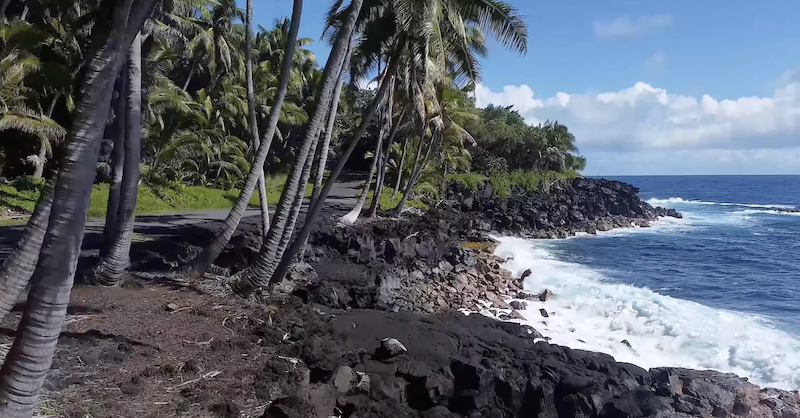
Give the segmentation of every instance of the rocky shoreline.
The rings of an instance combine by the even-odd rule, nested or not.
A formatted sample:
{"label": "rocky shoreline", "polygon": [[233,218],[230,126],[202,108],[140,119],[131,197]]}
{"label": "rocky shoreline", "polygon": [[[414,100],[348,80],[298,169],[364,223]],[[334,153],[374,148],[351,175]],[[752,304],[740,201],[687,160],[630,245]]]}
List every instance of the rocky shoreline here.
{"label": "rocky shoreline", "polygon": [[[592,233],[617,227],[646,227],[660,216],[681,216],[675,211],[653,207],[638,198],[636,187],[598,179],[578,179],[551,185],[546,192],[527,193],[516,191],[507,199],[496,198],[486,186],[473,191],[453,184],[444,202],[421,215],[410,214],[400,219],[374,218],[341,228],[333,220],[319,227],[303,262],[294,268],[277,290],[236,314],[207,312],[211,324],[222,322],[222,334],[191,336],[190,344],[211,344],[211,351],[200,350],[192,364],[231,361],[238,356],[249,362],[198,387],[180,391],[179,417],[193,410],[211,411],[190,416],[295,418],[338,417],[358,418],[411,417],[440,418],[483,417],[499,418],[558,417],[800,417],[799,393],[760,388],[739,377],[718,372],[667,368],[646,370],[634,365],[617,362],[609,355],[553,345],[533,327],[517,324],[525,300],[543,301],[556,296],[544,288],[526,293],[521,280],[502,268],[503,260],[495,256],[493,236],[560,237],[582,232]],[[219,261],[221,273],[236,272],[255,258],[260,244],[256,234],[245,232],[235,237]],[[184,316],[183,306],[191,301],[176,301],[172,312]],[[230,297],[204,303],[220,307],[231,304]],[[486,310],[505,322],[475,313]],[[151,354],[139,361],[151,364]]]}

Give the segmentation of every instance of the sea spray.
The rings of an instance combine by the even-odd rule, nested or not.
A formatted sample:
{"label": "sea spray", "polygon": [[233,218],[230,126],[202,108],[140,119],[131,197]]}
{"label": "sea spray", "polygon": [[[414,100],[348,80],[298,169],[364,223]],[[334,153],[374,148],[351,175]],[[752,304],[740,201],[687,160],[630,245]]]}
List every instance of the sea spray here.
{"label": "sea spray", "polygon": [[[613,282],[605,273],[583,265],[559,260],[541,242],[514,238],[501,238],[495,254],[508,260],[504,265],[516,278],[529,268],[533,273],[524,280],[524,288],[532,293],[550,289],[555,295],[546,302],[528,301],[528,307],[522,313],[528,320],[522,322],[535,328],[554,343],[576,348],[599,351],[612,355],[619,361],[634,363],[646,368],[666,366],[719,370],[738,374],[758,384],[787,389],[800,389],[800,341],[788,334],[775,328],[767,319],[759,316],[712,308],[693,302],[662,295],[648,289]],[[545,309],[549,317],[543,317],[539,309]]]}

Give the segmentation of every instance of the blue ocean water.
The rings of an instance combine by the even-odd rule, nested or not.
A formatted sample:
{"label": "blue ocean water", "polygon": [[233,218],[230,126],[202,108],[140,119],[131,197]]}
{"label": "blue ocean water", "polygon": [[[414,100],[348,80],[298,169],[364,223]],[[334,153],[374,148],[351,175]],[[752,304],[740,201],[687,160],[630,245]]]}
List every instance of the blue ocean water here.
{"label": "blue ocean water", "polygon": [[[681,220],[667,219],[655,223],[652,228],[633,228],[562,240],[534,240],[504,239],[497,252],[502,256],[514,258],[506,264],[515,274],[529,268],[534,272],[524,283],[533,292],[546,287],[555,292],[554,300],[528,309],[533,327],[545,328],[556,343],[608,352],[619,359],[647,367],[674,366],[717,369],[743,375],[760,384],[789,389],[800,389],[800,213],[782,213],[775,209],[800,207],[800,176],[661,176],[613,178],[640,187],[640,196],[652,204],[678,209],[686,217]],[[557,313],[545,321],[535,317],[540,306]],[[622,338],[632,346],[620,345]]]}

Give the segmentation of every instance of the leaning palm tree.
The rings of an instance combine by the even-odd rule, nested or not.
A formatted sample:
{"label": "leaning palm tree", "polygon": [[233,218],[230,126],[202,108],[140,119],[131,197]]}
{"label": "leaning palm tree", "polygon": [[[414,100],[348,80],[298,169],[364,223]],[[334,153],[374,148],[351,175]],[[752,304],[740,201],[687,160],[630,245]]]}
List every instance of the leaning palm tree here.
{"label": "leaning palm tree", "polygon": [[121,68],[123,58],[153,7],[154,0],[128,0],[114,4],[107,22],[96,22],[93,30],[98,43],[87,63],[81,86],[82,95],[69,134],[61,171],[58,178],[48,227],[33,277],[25,309],[13,344],[0,371],[0,417],[30,417],[38,399],[38,394],[52,361],[65,316],[84,232],[90,197],[103,131],[108,115],[113,83]]}
{"label": "leaning palm tree", "polygon": [[25,232],[14,251],[6,259],[0,267],[0,321],[6,316],[17,302],[28,284],[36,266],[44,237],[47,228],[51,208],[53,201],[53,184],[51,180],[46,186],[36,207],[27,224]]}
{"label": "leaning palm tree", "polygon": [[[252,141],[256,152],[260,146],[255,97],[253,79],[253,39],[252,20],[253,9],[252,0],[246,0],[246,27],[245,54],[247,94],[250,132],[252,136]],[[269,214],[263,167],[256,167],[259,171],[258,183],[260,208],[261,212],[262,233],[265,237],[269,228]]]}
{"label": "leaning palm tree", "polygon": [[[347,9],[346,18],[337,34],[322,76],[323,83],[320,89],[315,110],[306,129],[306,133],[297,153],[295,161],[277,207],[274,219],[256,263],[244,270],[231,282],[231,286],[241,294],[247,294],[266,283],[281,257],[280,250],[291,237],[293,232],[285,227],[299,212],[297,193],[304,193],[306,183],[311,171],[304,167],[314,144],[317,140],[333,94],[339,73],[349,49],[348,45],[360,11],[363,0],[353,0]],[[294,241],[298,247],[294,254],[298,252],[304,240],[299,241]],[[298,191],[302,183],[304,191]]]}
{"label": "leaning palm tree", "polygon": [[[413,61],[414,78],[427,78],[429,55],[434,63],[438,63],[438,70],[443,74],[450,69],[475,81],[480,80],[480,71],[468,33],[470,26],[490,34],[510,49],[523,53],[527,51],[527,27],[513,7],[499,0],[438,0],[435,6],[415,7],[413,0],[395,1],[388,4],[383,0],[369,0],[361,14],[360,27],[370,42],[363,43],[362,60],[356,63],[356,68],[367,70],[375,66],[374,57],[381,57],[388,44],[393,48],[383,74],[384,80],[396,72],[402,55]],[[378,104],[387,93],[389,83],[382,83],[373,102],[366,111],[361,126],[343,152],[339,162],[332,171],[315,205],[309,209],[304,225],[294,242],[277,261],[271,253],[272,260],[266,264],[260,257],[256,272],[260,274],[269,273],[269,283],[276,283],[282,280],[303,244],[314,227],[324,201],[352,151],[374,115]],[[329,21],[336,20],[336,11],[334,10]],[[276,264],[275,268],[264,268]],[[421,106],[416,105],[418,113]]]}
{"label": "leaning palm tree", "polygon": [[[380,129],[376,143],[375,149],[372,155],[372,162],[361,193],[353,209],[348,213],[340,218],[340,223],[345,224],[352,224],[356,222],[368,197],[368,193],[372,183],[373,177],[380,168],[383,150],[383,143],[389,134],[387,127],[387,119],[391,120],[392,103],[393,99],[392,95],[394,82],[393,77],[388,80],[382,80],[381,83],[387,83],[389,92],[383,103],[379,105],[381,116],[383,120]],[[378,185],[382,180],[380,173],[379,174],[376,183],[375,193],[378,189]],[[389,141],[393,140],[390,137]]]}
{"label": "leaning palm tree", "polygon": [[100,285],[111,286],[117,285],[130,264],[129,256],[135,220],[135,210],[137,202],[138,186],[140,175],[139,170],[142,132],[141,127],[141,54],[142,46],[141,41],[142,37],[140,33],[134,38],[128,55],[125,94],[120,100],[126,102],[125,111],[124,141],[123,160],[123,166],[117,218],[118,226],[114,229],[115,235],[110,248],[106,249],[104,257],[96,268],[94,278]]}
{"label": "leaning palm tree", "polygon": [[[316,168],[315,179],[310,200],[309,201],[309,207],[314,206],[318,200],[321,190],[324,177],[332,134],[335,126],[336,118],[345,77],[349,71],[352,52],[352,36],[351,36],[342,66],[339,72],[331,103],[326,116],[326,124],[324,129],[322,141],[317,150],[317,154],[315,158],[316,164]],[[299,260],[304,256],[306,247],[308,242],[308,237],[306,237],[296,256]]]}
{"label": "leaning palm tree", "polygon": [[292,68],[292,61],[302,12],[303,0],[294,0],[290,34],[281,68],[279,86],[273,103],[264,137],[254,159],[253,163],[239,197],[230,212],[210,243],[194,259],[186,269],[184,273],[191,277],[196,277],[204,274],[224,249],[230,238],[236,230],[254,189],[263,166],[276,131],[283,101],[286,96]]}

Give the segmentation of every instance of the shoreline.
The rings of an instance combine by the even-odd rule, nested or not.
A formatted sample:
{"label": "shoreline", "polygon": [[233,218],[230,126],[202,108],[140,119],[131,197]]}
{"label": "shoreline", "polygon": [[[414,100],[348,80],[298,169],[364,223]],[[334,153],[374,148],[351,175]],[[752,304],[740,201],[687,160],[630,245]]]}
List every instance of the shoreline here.
{"label": "shoreline", "polygon": [[[772,389],[762,389],[735,375],[705,370],[658,368],[649,370],[616,360],[607,354],[551,344],[532,326],[461,312],[458,307],[483,308],[515,311],[505,296],[546,299],[553,294],[524,293],[522,283],[495,254],[497,243],[489,237],[501,234],[508,217],[526,219],[518,207],[484,212],[494,197],[466,212],[447,203],[422,215],[367,219],[342,228],[332,219],[312,235],[304,263],[296,265],[274,293],[264,294],[257,301],[154,283],[135,284],[112,289],[78,285],[73,293],[72,309],[48,383],[55,401],[75,409],[70,416],[91,410],[93,416],[167,416],[176,415],[267,418],[390,417],[461,418],[465,416],[514,418],[543,417],[640,417],[649,416],[800,417],[800,394]],[[612,183],[609,195],[598,186],[576,194],[565,188],[547,195],[519,198],[520,205],[538,204],[537,211],[546,214],[548,224],[572,210],[563,200],[567,195],[592,223],[622,223],[624,213],[644,212],[641,221],[652,221],[655,209],[631,194],[636,189]],[[203,244],[216,229],[213,222],[197,230],[136,244],[136,269],[160,269],[198,249],[186,241]],[[261,246],[256,222],[242,226],[218,260],[207,290],[253,261]],[[559,234],[569,234],[590,225],[586,220],[579,225],[561,224]],[[619,211],[610,221],[603,214]]]}

